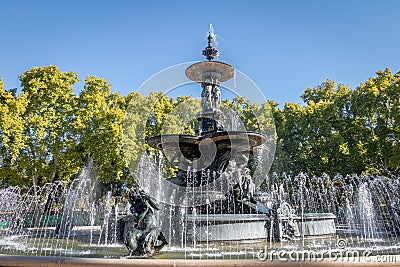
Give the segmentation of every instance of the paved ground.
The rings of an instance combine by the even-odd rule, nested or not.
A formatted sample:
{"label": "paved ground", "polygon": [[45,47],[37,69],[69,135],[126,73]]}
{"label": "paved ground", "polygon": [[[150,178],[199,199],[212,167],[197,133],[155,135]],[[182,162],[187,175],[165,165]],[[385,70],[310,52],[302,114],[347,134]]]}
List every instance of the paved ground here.
{"label": "paved ground", "polygon": [[289,261],[285,262],[275,261],[243,260],[170,260],[148,259],[110,259],[88,258],[45,257],[41,256],[20,256],[0,254],[0,266],[27,267],[64,267],[71,266],[75,267],[100,266],[106,267],[117,266],[128,266],[132,267],[139,266],[169,266],[173,267],[184,266],[216,266],[214,267],[223,266],[293,266],[349,266],[400,266],[400,255],[391,257],[389,262],[382,262],[382,260],[375,257],[368,259],[368,262],[361,259],[361,260],[357,262],[347,261],[349,262],[338,261],[334,262],[329,260],[319,261]]}

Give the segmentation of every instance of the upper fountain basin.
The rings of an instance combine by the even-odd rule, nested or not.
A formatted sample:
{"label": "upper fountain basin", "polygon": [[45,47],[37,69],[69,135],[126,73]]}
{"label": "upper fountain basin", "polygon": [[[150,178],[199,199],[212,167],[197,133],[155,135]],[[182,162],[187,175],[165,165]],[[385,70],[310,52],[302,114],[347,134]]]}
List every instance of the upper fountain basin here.
{"label": "upper fountain basin", "polygon": [[186,76],[191,80],[199,83],[204,82],[216,83],[220,82],[224,82],[230,79],[234,76],[234,68],[230,65],[226,63],[217,61],[205,61],[203,62],[199,62],[193,64],[186,69]]}

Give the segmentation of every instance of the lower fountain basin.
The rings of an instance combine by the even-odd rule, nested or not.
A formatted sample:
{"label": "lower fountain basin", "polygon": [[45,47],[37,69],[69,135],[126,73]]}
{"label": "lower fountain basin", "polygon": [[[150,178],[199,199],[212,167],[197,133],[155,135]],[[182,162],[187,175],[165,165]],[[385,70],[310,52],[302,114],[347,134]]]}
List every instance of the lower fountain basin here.
{"label": "lower fountain basin", "polygon": [[[199,215],[188,215],[188,234],[198,241],[230,241],[267,239],[268,234],[265,227],[266,223],[269,223],[269,217],[264,214],[203,214]],[[319,236],[334,235],[336,232],[335,222],[336,216],[331,213],[305,213],[303,217],[299,216],[294,217],[298,225],[300,236]]]}
{"label": "lower fountain basin", "polygon": [[[267,220],[267,215],[263,214],[208,214],[210,215],[203,214],[201,215],[188,215],[188,222],[189,224],[188,229],[189,235],[193,237],[197,240],[208,241],[234,241],[243,240],[266,239],[266,234],[265,223]],[[195,228],[192,224],[196,224]]]}
{"label": "lower fountain basin", "polygon": [[336,232],[335,222],[336,216],[331,213],[304,213],[303,219],[298,215],[298,224],[301,235],[308,236],[334,235]]}

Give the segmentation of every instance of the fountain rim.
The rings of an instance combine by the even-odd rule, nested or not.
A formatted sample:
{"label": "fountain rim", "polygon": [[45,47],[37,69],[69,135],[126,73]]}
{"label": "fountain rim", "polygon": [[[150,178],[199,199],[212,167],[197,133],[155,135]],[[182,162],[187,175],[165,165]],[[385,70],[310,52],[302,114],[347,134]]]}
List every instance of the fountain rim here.
{"label": "fountain rim", "polygon": [[230,80],[235,74],[235,69],[229,64],[224,62],[218,61],[201,61],[193,64],[188,67],[185,72],[186,76],[191,80],[200,83],[205,82],[207,75],[211,75],[211,78],[217,78],[218,82],[224,82]]}
{"label": "fountain rim", "polygon": [[[113,259],[89,258],[79,257],[81,258],[67,257],[39,256],[11,255],[7,254],[0,254],[0,261],[7,266],[17,266],[32,267],[45,265],[50,267],[71,266],[153,266],[207,266],[212,266],[216,267],[221,266],[244,266],[248,265],[255,266],[266,266],[267,262],[256,259],[249,259],[245,260],[241,259],[169,259],[149,259],[145,258],[129,259]],[[274,265],[281,266],[291,266],[300,264],[302,266],[316,266],[314,261],[310,261],[298,260],[296,261],[292,261],[274,262]],[[362,261],[362,266],[377,266],[376,258],[373,258],[369,261]],[[328,260],[324,260],[317,264],[324,266],[341,265]],[[398,266],[400,255],[393,255],[397,258],[392,262],[385,262],[386,265],[391,266]],[[354,266],[361,266],[360,262],[353,260],[348,260],[345,265]]]}
{"label": "fountain rim", "polygon": [[[151,147],[157,149],[163,149],[162,143],[172,142],[170,141],[176,142],[176,138],[179,138],[179,143],[184,142],[195,145],[197,145],[203,140],[207,138],[217,141],[223,141],[228,139],[230,140],[234,140],[244,136],[248,138],[249,142],[249,148],[251,149],[255,147],[259,146],[263,144],[267,141],[267,137],[261,133],[250,131],[222,131],[208,134],[203,136],[199,136],[187,134],[163,134],[152,137],[147,140],[147,144]],[[250,142],[250,136],[253,136],[259,138],[255,143]],[[224,137],[229,137],[225,140]]]}

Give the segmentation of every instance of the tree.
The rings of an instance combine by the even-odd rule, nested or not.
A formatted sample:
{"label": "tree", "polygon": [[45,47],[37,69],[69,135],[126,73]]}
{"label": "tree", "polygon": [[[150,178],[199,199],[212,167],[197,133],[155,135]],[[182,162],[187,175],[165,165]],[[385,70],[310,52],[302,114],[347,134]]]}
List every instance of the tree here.
{"label": "tree", "polygon": [[307,159],[307,171],[311,174],[315,174],[320,175],[325,172],[335,175],[337,173],[347,173],[352,167],[354,159],[350,152],[349,145],[351,137],[345,132],[352,126],[348,119],[349,101],[352,92],[346,85],[337,85],[333,80],[328,80],[313,89],[307,89],[302,97],[307,105],[304,107],[307,125],[305,135],[305,142],[306,148],[310,149]]}
{"label": "tree", "polygon": [[393,74],[388,68],[384,71],[378,71],[376,77],[372,77],[366,82],[361,84],[356,90],[352,100],[352,108],[356,129],[354,132],[358,139],[357,147],[359,155],[365,165],[365,172],[376,173],[383,169],[387,169],[394,172],[398,172],[400,164],[400,146],[399,142],[400,132],[400,73]]}
{"label": "tree", "polygon": [[85,82],[84,89],[79,96],[76,116],[73,122],[76,135],[79,141],[79,150],[81,154],[83,164],[88,164],[92,158],[98,168],[101,179],[104,183],[118,182],[126,179],[128,174],[124,157],[122,142],[122,130],[126,107],[126,99],[119,94],[111,92],[111,86],[105,79],[92,76],[88,76]]}
{"label": "tree", "polygon": [[34,186],[40,185],[46,182],[51,182],[56,179],[61,180],[69,180],[80,168],[79,164],[70,152],[75,149],[75,143],[72,135],[71,126],[71,122],[74,116],[74,111],[75,97],[71,86],[78,81],[77,75],[73,72],[61,72],[55,65],[42,67],[34,67],[29,71],[23,73],[20,77],[22,87],[22,93],[28,101],[25,110],[22,115],[23,122],[24,146],[19,155],[18,162],[18,167],[21,173],[30,178],[25,184],[30,184],[30,180]]}
{"label": "tree", "polygon": [[0,158],[0,181],[12,184],[21,184],[23,176],[18,170],[17,167],[16,162],[24,145],[23,124],[22,115],[25,111],[27,104],[26,94],[20,94],[17,98],[15,91],[11,90],[8,91],[4,89],[4,84],[1,78],[0,81]]}
{"label": "tree", "polygon": [[351,126],[350,102],[352,90],[344,85],[337,85],[333,80],[327,80],[319,86],[312,88],[307,88],[301,97],[305,103],[304,107],[296,103],[286,103],[282,111],[274,107],[273,111],[276,119],[278,140],[277,159],[275,170],[285,171],[294,173],[305,172],[312,174],[320,175],[324,172],[333,174],[340,173],[348,173],[352,168],[354,162],[349,145],[353,142],[347,132]]}
{"label": "tree", "polygon": [[274,164],[271,170],[286,172],[291,172],[296,173],[305,168],[304,161],[306,154],[303,149],[302,151],[304,135],[304,111],[300,104],[294,103],[286,103],[282,109],[273,108],[273,111],[276,124],[277,134],[277,150]]}
{"label": "tree", "polygon": [[[86,164],[94,160],[103,183],[133,182],[128,170],[135,171],[143,153],[154,150],[145,143],[148,138],[162,134],[193,134],[196,122],[195,116],[201,109],[198,99],[187,96],[172,98],[161,92],[155,92],[146,97],[135,91],[125,97],[111,91],[111,85],[103,78],[87,76],[83,90],[78,97],[73,94],[72,87],[79,79],[75,72],[61,72],[55,65],[40,67],[34,67],[20,76],[22,91],[17,95],[15,90],[4,90],[4,81],[0,80],[0,178],[4,183],[35,186],[56,180],[69,181]],[[325,172],[330,174],[375,173],[385,170],[398,173],[400,164],[400,73],[394,74],[389,69],[379,72],[353,90],[347,86],[328,80],[315,87],[306,89],[301,97],[305,103],[287,103],[281,108],[272,100],[260,105],[242,97],[222,101],[221,108],[226,115],[225,130],[260,131],[268,137],[269,156],[274,154],[276,141],[275,159],[271,171],[280,173],[287,172],[295,173],[306,172],[310,175],[320,175]],[[167,163],[165,170],[171,176],[175,169]]]}

